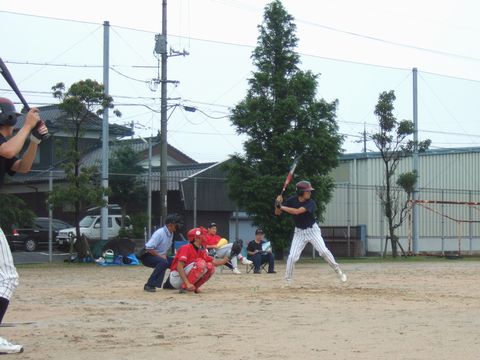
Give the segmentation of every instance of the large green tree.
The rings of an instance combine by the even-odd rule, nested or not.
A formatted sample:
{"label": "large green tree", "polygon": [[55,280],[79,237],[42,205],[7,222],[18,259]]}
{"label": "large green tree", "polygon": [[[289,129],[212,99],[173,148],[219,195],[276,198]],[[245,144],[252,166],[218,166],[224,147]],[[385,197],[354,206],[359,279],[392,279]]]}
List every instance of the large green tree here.
{"label": "large green tree", "polygon": [[[387,241],[390,240],[392,249],[392,256],[395,257],[398,255],[397,245],[401,248],[403,254],[406,255],[404,250],[401,246],[395,233],[396,229],[402,224],[405,218],[408,202],[411,198],[414,186],[419,175],[414,171],[401,174],[396,178],[396,171],[401,159],[411,155],[416,147],[419,153],[427,150],[431,143],[429,139],[421,141],[417,143],[410,137],[414,132],[414,125],[412,121],[408,120],[404,120],[398,121],[393,113],[394,109],[394,101],[397,99],[393,90],[388,92],[383,92],[379,95],[379,99],[374,112],[378,119],[379,123],[379,131],[369,134],[369,137],[374,143],[381,155],[384,167],[384,171],[383,186],[379,188],[378,193],[387,221],[388,229]],[[405,197],[403,192],[404,190],[407,196]]]}
{"label": "large green tree", "polygon": [[109,163],[110,170],[109,185],[111,190],[110,199],[112,203],[118,203],[122,208],[122,229],[124,229],[125,223],[125,217],[132,204],[146,203],[147,191],[145,185],[140,181],[139,176],[146,171],[139,163],[140,157],[130,145],[120,146],[114,153]]}
{"label": "large green tree", "polygon": [[[81,236],[79,224],[81,211],[90,206],[103,206],[102,196],[107,189],[103,189],[100,183],[97,166],[81,167],[81,159],[86,147],[82,141],[86,127],[90,123],[98,122],[96,115],[101,116],[105,110],[114,108],[112,96],[105,94],[103,85],[94,80],[88,79],[73,83],[67,91],[63,83],[59,83],[52,87],[54,97],[60,100],[59,109],[63,111],[64,115],[60,120],[63,130],[70,135],[67,147],[61,149],[61,155],[64,160],[61,165],[65,173],[66,183],[62,186],[55,186],[49,197],[49,203],[56,207],[68,207],[73,209],[77,241],[75,246],[80,257],[87,256],[88,245]],[[116,115],[120,117],[120,113],[115,111]]]}
{"label": "large green tree", "polygon": [[[287,215],[274,217],[273,200],[280,191],[294,157],[301,156],[293,183],[299,179],[309,179],[316,190],[313,195],[318,205],[318,216],[321,217],[333,189],[333,181],[328,174],[337,164],[343,138],[338,132],[338,126],[335,120],[337,101],[329,102],[316,97],[318,76],[310,71],[303,71],[299,69],[300,58],[296,50],[298,40],[293,17],[289,15],[281,2],[276,0],[266,6],[263,21],[259,27],[259,35],[256,47],[252,54],[253,63],[256,69],[249,81],[249,88],[245,98],[232,109],[231,118],[238,134],[248,135],[244,145],[245,155],[235,154],[226,165],[231,197],[252,217],[255,224],[263,227],[267,236],[272,242],[277,256],[282,256],[284,248],[289,244],[293,229],[291,217]],[[293,185],[287,191],[293,190]]]}

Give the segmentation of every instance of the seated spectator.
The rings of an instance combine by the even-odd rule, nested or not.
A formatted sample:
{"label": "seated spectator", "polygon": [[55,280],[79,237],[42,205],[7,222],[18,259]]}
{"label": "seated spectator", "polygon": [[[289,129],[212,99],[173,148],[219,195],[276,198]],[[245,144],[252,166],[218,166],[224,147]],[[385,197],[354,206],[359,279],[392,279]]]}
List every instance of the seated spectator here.
{"label": "seated spectator", "polygon": [[215,259],[207,254],[206,250],[203,247],[205,239],[206,230],[203,228],[195,228],[190,230],[187,235],[190,244],[181,246],[173,260],[170,270],[169,282],[172,287],[181,291],[179,292],[193,291],[196,293],[200,293],[200,287],[215,273],[215,266],[225,265],[229,258],[219,259]]}
{"label": "seated spectator", "polygon": [[[207,234],[205,234],[206,248],[210,255],[219,258],[230,257],[231,250],[234,243],[229,243],[220,247],[218,245],[222,238],[217,234],[217,227],[216,223],[211,222],[207,227]],[[253,263],[239,254],[231,259],[230,261],[225,264],[234,274],[241,274],[241,273],[237,266],[239,260],[245,265],[249,265]]]}
{"label": "seated spectator", "polygon": [[247,247],[247,251],[248,259],[252,261],[254,266],[254,274],[261,274],[261,265],[267,263],[268,263],[268,273],[277,273],[274,269],[274,257],[271,251],[271,248],[267,250],[264,250],[264,246],[266,243],[263,238],[264,234],[263,229],[257,229],[255,232],[255,240],[250,241]]}

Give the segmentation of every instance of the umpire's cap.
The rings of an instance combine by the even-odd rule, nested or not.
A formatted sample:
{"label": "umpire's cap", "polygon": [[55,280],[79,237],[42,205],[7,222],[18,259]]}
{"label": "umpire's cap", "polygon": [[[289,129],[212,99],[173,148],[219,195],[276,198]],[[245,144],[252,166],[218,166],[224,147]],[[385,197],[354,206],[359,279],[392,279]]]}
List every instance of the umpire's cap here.
{"label": "umpire's cap", "polygon": [[181,216],[175,213],[174,213],[166,216],[164,223],[166,225],[170,224],[174,224],[175,225],[177,230],[179,230],[183,225],[183,221]]}

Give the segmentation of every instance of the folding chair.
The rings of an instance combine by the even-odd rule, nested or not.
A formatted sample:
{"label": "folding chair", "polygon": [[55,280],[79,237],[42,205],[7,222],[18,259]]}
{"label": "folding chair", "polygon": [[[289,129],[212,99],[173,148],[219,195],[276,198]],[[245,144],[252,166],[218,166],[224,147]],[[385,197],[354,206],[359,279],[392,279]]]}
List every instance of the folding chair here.
{"label": "folding chair", "polygon": [[[268,272],[268,262],[264,262],[260,267],[260,272]],[[254,265],[253,263],[249,265],[245,265],[246,267],[246,273],[249,273],[253,271],[254,269]]]}

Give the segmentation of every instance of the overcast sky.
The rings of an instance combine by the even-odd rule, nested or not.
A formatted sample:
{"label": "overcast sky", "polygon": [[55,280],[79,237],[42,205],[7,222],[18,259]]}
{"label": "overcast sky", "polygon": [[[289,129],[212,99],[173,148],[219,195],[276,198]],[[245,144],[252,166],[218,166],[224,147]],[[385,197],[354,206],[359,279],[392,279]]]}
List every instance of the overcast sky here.
{"label": "overcast sky", "polygon": [[[475,1],[416,1],[406,0],[401,2],[368,0],[361,1],[283,0],[284,5],[297,24],[302,69],[320,74],[318,96],[330,100],[339,99],[338,118],[341,132],[347,136],[344,147],[347,152],[361,152],[363,146],[360,135],[364,128],[373,132],[376,121],[373,112],[380,91],[395,90],[397,95],[396,114],[399,119],[412,119],[412,67],[419,69],[419,125],[421,138],[432,138],[434,147],[478,146],[479,138],[480,50],[478,44],[480,5]],[[158,110],[160,93],[147,82],[157,76],[157,59],[153,56],[154,34],[161,32],[161,1],[138,0],[133,2],[83,0],[79,2],[44,0],[13,1],[3,0],[0,15],[0,29],[4,37],[0,56],[7,62],[19,85],[32,105],[56,102],[49,94],[51,86],[61,81],[67,84],[89,77],[102,81],[103,20],[111,23],[110,40],[111,58],[110,91],[123,114],[121,119],[111,118],[112,122],[123,124],[134,121],[136,132],[144,136],[157,132],[160,126],[160,115],[149,110],[145,105]],[[170,112],[168,142],[199,162],[220,161],[235,152],[242,152],[242,136],[237,136],[227,117],[229,109],[245,96],[248,78],[253,70],[250,57],[256,42],[266,0],[178,0],[168,2],[168,43],[176,50],[187,50],[190,56],[170,58],[168,66],[169,80],[179,80],[178,86],[169,85],[170,104],[192,105],[200,110],[195,113],[184,112],[180,107],[172,107]],[[14,98],[5,83],[0,83],[0,95]],[[368,150],[375,150],[372,144],[367,144]]]}

